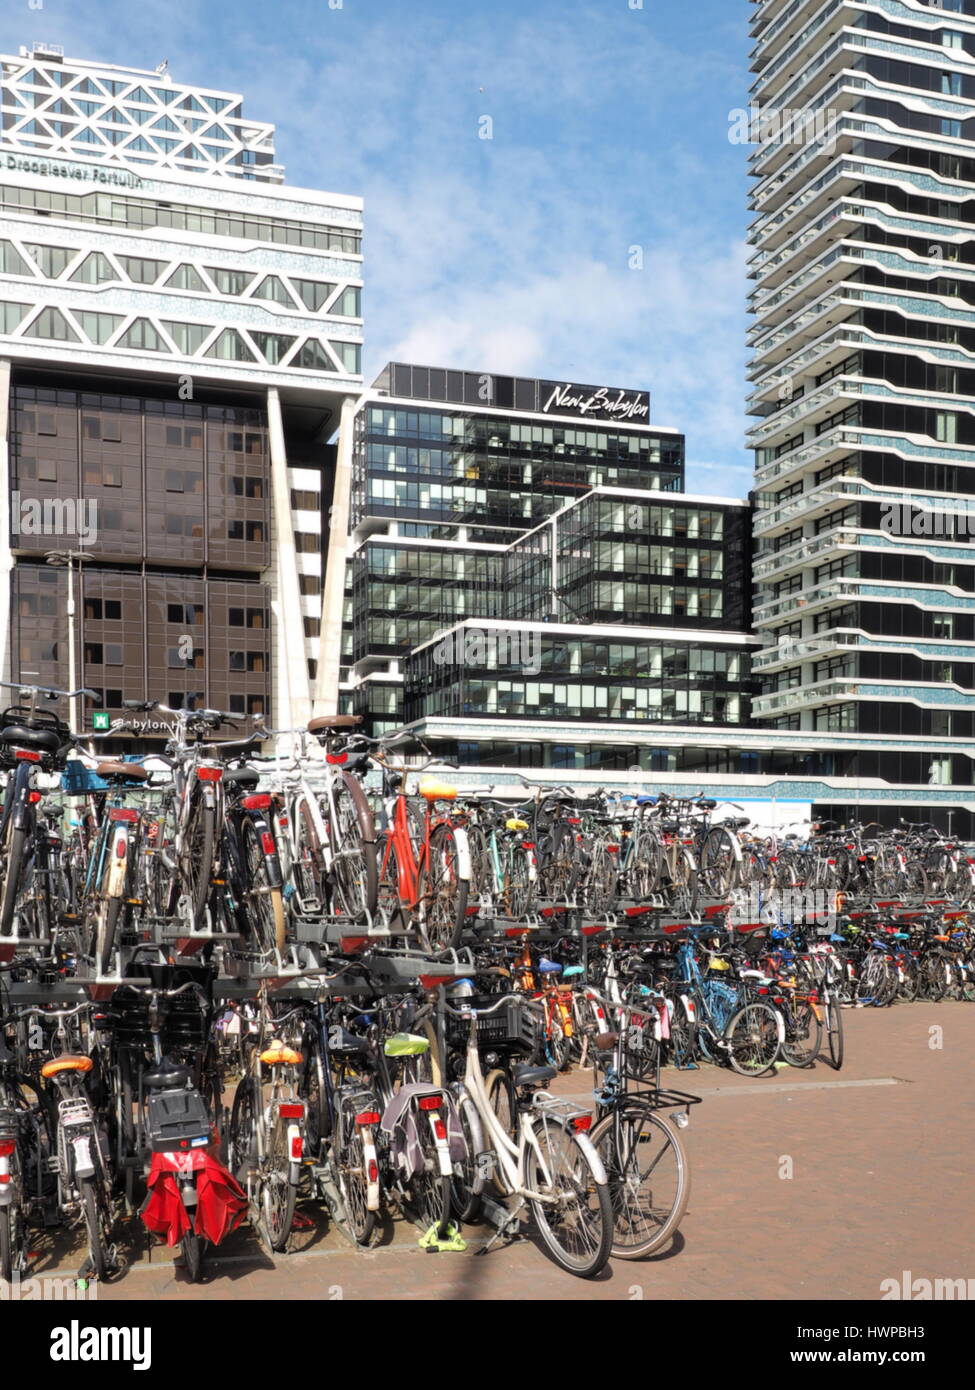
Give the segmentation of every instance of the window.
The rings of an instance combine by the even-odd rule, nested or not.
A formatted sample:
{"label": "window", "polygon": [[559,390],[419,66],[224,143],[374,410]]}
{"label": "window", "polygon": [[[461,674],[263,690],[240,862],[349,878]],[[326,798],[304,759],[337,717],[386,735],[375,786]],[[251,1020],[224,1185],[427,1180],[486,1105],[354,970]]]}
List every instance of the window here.
{"label": "window", "polygon": [[156,330],[149,320],[137,317],[122,337],[118,346],[125,348],[165,352],[169,351],[168,347],[162,343]]}
{"label": "window", "polygon": [[178,351],[185,356],[191,356],[195,354],[212,331],[211,326],[175,321],[162,320],[162,326],[172,339]]}
{"label": "window", "polygon": [[259,284],[252,297],[280,304],[294,310],[294,301],[279,277],[275,275],[269,275]]}
{"label": "window", "polygon": [[245,540],[251,542],[262,542],[264,538],[264,526],[262,522],[252,521],[230,520],[227,524],[227,538],[233,540]]}
{"label": "window", "polygon": [[228,610],[228,626],[245,627],[255,629],[263,629],[265,625],[265,614],[263,608],[253,608],[233,607]]}
{"label": "window", "polygon": [[957,443],[957,423],[958,417],[955,413],[943,412],[937,412],[935,437],[939,442],[952,443]]}
{"label": "window", "polygon": [[190,264],[180,264],[166,282],[166,287],[197,292],[207,292],[207,288],[195,267]]}
{"label": "window", "polygon": [[23,336],[60,341],[79,341],[78,335],[68,323],[63,314],[57,308],[45,308],[26,329]]}
{"label": "window", "polygon": [[92,252],[81,263],[69,277],[71,281],[89,284],[98,284],[119,279],[118,274],[104,254],[100,252]]}
{"label": "window", "polygon": [[122,321],[122,316],[118,315],[98,312],[76,310],[75,315],[82,331],[89,340],[103,346],[117,330]]}
{"label": "window", "polygon": [[252,272],[233,270],[214,267],[205,267],[213,279],[217,289],[221,294],[232,296],[241,296],[253,278]]}
{"label": "window", "polygon": [[244,497],[252,499],[261,499],[264,495],[264,482],[262,478],[251,476],[232,476],[230,480],[230,492],[232,496]]}
{"label": "window", "polygon": [[129,279],[135,283],[152,284],[158,279],[165,263],[158,260],[126,256],[119,256],[119,260]]}
{"label": "window", "polygon": [[293,283],[305,307],[312,312],[318,312],[337,287],[334,283],[320,282],[295,278]]}
{"label": "window", "polygon": [[167,621],[173,624],[184,625],[203,625],[203,609],[202,605],[170,603],[167,606]]}

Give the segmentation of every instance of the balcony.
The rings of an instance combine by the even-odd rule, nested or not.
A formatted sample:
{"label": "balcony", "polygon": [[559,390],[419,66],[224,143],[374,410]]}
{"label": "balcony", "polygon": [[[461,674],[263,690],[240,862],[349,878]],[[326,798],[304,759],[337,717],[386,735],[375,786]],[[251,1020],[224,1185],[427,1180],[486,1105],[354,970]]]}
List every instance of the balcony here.
{"label": "balcony", "polygon": [[975,693],[953,685],[917,685],[863,681],[855,677],[832,679],[794,687],[768,695],[752,697],[752,714],[762,719],[786,710],[858,700],[911,703],[924,708],[975,708]]}

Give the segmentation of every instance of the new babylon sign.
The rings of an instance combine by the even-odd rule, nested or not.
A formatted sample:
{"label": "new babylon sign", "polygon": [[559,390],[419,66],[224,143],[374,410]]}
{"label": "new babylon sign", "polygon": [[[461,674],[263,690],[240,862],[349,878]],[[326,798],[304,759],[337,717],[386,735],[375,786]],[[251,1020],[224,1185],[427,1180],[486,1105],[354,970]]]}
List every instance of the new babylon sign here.
{"label": "new babylon sign", "polygon": [[621,422],[626,421],[649,422],[649,392],[628,393],[614,388],[581,386],[568,383],[563,384],[543,382],[543,390],[552,387],[549,396],[541,402],[542,413],[574,414],[580,417]]}

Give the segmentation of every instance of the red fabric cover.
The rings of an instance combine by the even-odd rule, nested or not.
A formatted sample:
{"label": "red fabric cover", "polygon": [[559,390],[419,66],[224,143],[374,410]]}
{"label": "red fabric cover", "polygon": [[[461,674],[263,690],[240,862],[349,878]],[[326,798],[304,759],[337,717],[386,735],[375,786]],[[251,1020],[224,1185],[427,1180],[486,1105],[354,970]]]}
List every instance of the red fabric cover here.
{"label": "red fabric cover", "polygon": [[154,1154],[147,1184],[149,1191],[141,1212],[142,1221],[148,1230],[164,1238],[168,1246],[176,1246],[191,1229],[191,1221],[180,1195],[178,1174],[182,1172],[196,1172],[197,1202],[194,1231],[216,1246],[242,1221],[247,1208],[246,1195],[231,1174],[210,1150],[197,1150],[186,1154]]}

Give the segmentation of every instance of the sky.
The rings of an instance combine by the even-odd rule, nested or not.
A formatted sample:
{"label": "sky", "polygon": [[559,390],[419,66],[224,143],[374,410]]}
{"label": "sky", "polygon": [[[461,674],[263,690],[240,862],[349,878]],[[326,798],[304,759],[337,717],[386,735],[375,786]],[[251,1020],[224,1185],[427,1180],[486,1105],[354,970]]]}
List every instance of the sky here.
{"label": "sky", "polygon": [[730,112],[747,105],[748,0],[232,0],[0,0],[0,48],[7,53],[37,41],[62,44],[67,55],[151,69],[167,58],[171,77],[244,94],[245,114],[277,125],[276,150],[288,183],[364,197],[364,370],[368,382],[389,359],[651,390],[651,421],[685,431],[688,491],[745,496],[752,476],[744,438],[747,148],[729,141]]}

